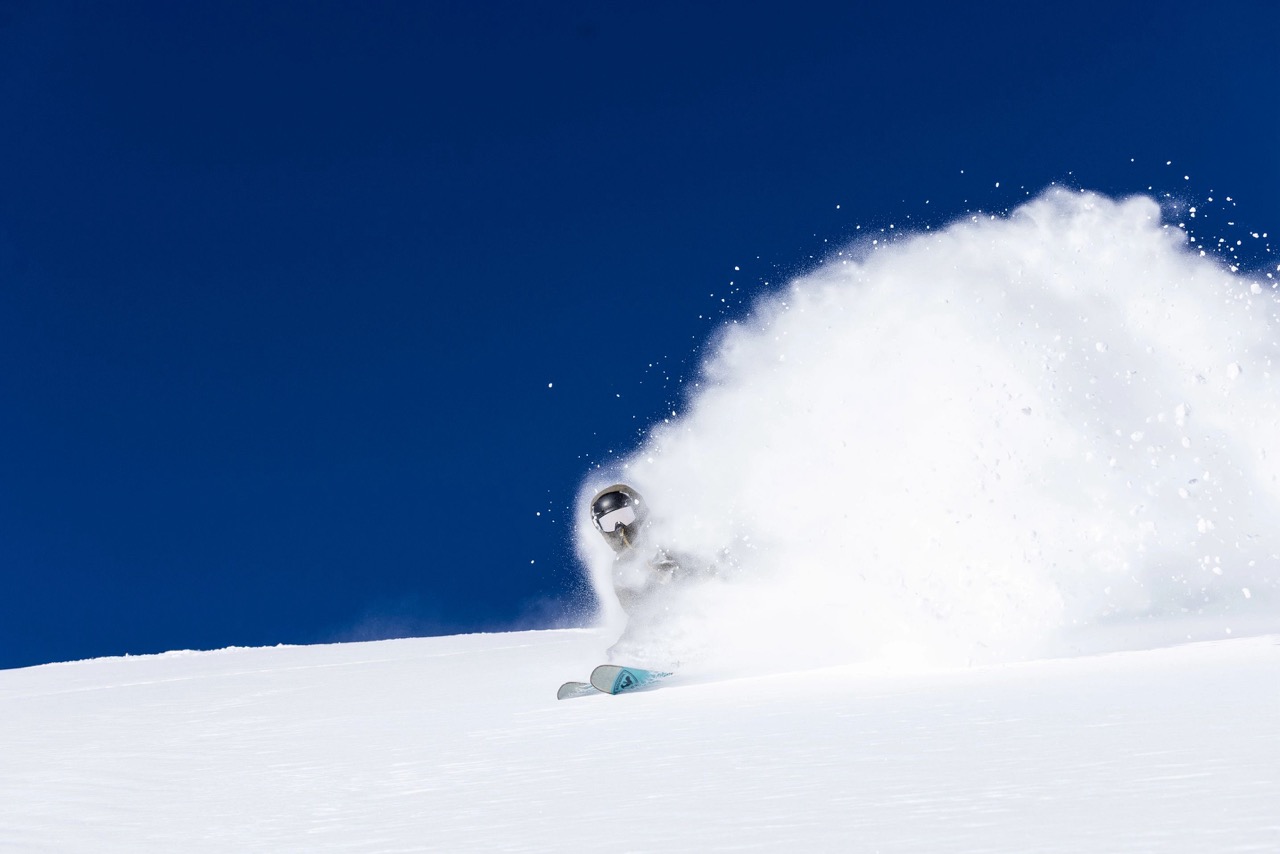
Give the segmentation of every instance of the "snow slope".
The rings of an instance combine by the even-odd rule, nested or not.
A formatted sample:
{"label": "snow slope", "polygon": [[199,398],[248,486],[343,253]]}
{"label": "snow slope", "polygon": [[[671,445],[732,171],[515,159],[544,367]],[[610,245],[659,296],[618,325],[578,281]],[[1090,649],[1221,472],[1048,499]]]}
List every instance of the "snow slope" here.
{"label": "snow slope", "polygon": [[734,679],[684,677],[649,693],[555,701],[559,682],[584,676],[610,639],[586,629],[104,659],[0,672],[0,850],[21,852],[254,851],[613,851],[772,850],[919,852],[1280,852],[1280,635],[1235,639],[1153,650],[919,672],[846,666]]}

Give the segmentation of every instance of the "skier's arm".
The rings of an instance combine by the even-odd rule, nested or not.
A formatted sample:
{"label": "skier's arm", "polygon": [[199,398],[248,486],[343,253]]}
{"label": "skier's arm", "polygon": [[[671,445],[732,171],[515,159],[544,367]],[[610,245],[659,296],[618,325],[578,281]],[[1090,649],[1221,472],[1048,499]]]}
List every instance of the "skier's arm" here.
{"label": "skier's arm", "polygon": [[680,565],[666,550],[659,548],[649,560],[648,565],[651,570],[664,576],[669,577],[680,570]]}

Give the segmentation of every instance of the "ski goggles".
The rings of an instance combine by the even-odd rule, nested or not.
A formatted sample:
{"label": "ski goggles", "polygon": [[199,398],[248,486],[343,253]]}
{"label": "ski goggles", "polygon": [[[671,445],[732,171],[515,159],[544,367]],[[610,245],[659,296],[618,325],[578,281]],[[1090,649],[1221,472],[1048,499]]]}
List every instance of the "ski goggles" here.
{"label": "ski goggles", "polygon": [[637,517],[634,507],[626,506],[605,513],[594,520],[596,527],[604,533],[612,533],[620,526],[628,526],[634,523]]}

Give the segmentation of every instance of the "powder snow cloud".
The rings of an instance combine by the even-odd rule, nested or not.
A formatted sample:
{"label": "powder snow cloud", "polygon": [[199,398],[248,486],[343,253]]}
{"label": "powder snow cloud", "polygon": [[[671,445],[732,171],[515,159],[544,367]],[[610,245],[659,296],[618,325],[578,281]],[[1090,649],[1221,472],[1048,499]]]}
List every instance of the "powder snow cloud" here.
{"label": "powder snow cloud", "polygon": [[[674,659],[724,668],[765,660],[849,661],[909,657],[929,663],[1020,658],[1069,649],[1079,632],[1096,627],[1174,626],[1193,618],[1221,633],[1276,621],[1280,603],[1280,306],[1272,279],[1237,273],[1189,248],[1185,232],[1166,223],[1155,201],[1053,189],[1002,217],[972,216],[942,230],[849,249],[759,303],[748,318],[723,329],[682,417],[654,427],[645,444],[610,473],[639,487],[654,512],[648,542],[721,566],[721,575],[683,596],[680,632],[656,639]],[[579,520],[579,547],[607,621],[620,621],[609,578],[611,558],[585,520]]]}

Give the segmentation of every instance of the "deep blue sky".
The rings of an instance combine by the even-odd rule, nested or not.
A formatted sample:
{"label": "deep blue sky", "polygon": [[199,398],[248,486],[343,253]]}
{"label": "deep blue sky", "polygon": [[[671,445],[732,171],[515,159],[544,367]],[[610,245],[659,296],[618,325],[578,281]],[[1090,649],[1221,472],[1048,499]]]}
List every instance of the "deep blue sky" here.
{"label": "deep blue sky", "polygon": [[577,577],[567,517],[588,468],[634,447],[643,428],[676,403],[711,331],[752,296],[800,271],[862,226],[940,223],[977,206],[1002,210],[1054,180],[1115,193],[1155,190],[1234,195],[1238,220],[1260,230],[1280,230],[1277,3],[990,4],[912,3],[53,2],[0,0],[0,668],[99,655],[544,625],[566,609]]}

